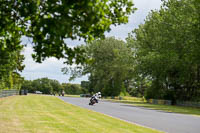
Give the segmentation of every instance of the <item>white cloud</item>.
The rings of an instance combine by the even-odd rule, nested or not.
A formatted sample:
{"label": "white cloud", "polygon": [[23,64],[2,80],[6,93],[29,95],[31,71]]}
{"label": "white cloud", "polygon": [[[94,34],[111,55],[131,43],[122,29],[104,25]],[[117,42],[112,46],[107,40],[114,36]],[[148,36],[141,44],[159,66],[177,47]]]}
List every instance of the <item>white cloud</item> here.
{"label": "white cloud", "polygon": [[[67,65],[63,64],[63,60],[58,60],[55,58],[50,58],[46,59],[43,63],[35,63],[32,58],[31,55],[33,52],[33,50],[31,46],[28,46],[24,48],[24,50],[23,54],[25,55],[25,59],[24,63],[26,66],[23,72],[22,71],[22,76],[29,80],[33,80],[38,78],[47,77],[51,79],[55,79],[61,82],[69,82],[68,80],[70,76],[68,75],[63,75],[62,71],[61,73],[61,68],[65,67]],[[73,83],[80,83],[82,79],[83,80],[87,80],[87,77],[82,77],[84,78],[80,78],[74,81],[71,82]]]}
{"label": "white cloud", "polygon": [[[24,37],[22,39],[22,43],[24,44],[28,44],[24,51],[24,54],[26,58],[24,64],[26,65],[25,69],[22,73],[22,76],[29,80],[33,80],[38,78],[47,77],[53,79],[55,79],[61,82],[69,82],[68,79],[69,79],[69,75],[65,75],[61,72],[61,68],[65,67],[65,65],[63,65],[63,60],[58,60],[55,58],[50,58],[45,60],[42,64],[36,63],[32,59],[31,55],[33,52],[30,42],[32,41]],[[112,30],[108,33],[106,33],[106,36],[114,36],[117,38],[123,39],[124,40],[132,30],[138,26],[139,24],[144,23],[144,20],[150,11],[150,10],[159,9],[159,8],[161,4],[161,0],[134,0],[135,7],[139,9],[133,14],[129,17],[129,23],[124,25],[120,25],[116,27],[112,26]],[[84,43],[84,41],[73,40],[67,39],[66,42],[70,48]],[[76,80],[72,81],[72,83],[79,83],[83,80],[87,80],[87,76],[85,76],[81,78],[77,78]]]}
{"label": "white cloud", "polygon": [[120,25],[115,27],[115,26],[110,27],[113,29],[108,33],[106,33],[106,36],[116,36],[114,37],[122,39],[124,40],[133,29],[137,28],[139,24],[143,24],[146,17],[151,10],[157,10],[159,9],[161,4],[161,0],[135,0],[133,1],[135,5],[135,6],[137,9],[135,13],[130,15],[129,20],[130,21],[126,24]]}

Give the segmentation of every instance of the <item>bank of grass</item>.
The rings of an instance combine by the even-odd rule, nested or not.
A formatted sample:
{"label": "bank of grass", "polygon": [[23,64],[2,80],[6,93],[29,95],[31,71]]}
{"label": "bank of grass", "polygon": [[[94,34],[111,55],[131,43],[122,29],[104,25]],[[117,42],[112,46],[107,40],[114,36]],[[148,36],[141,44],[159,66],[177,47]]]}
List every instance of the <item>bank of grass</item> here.
{"label": "bank of grass", "polygon": [[110,97],[105,100],[107,100],[111,101],[124,103],[129,104],[133,106],[142,107],[151,109],[164,111],[167,112],[171,112],[185,114],[193,115],[198,116],[200,117],[200,108],[190,107],[179,106],[171,105],[163,105],[151,104],[147,103],[145,99],[141,98],[131,97],[122,97],[122,100],[119,100],[119,97],[114,98],[116,99],[111,99]]}
{"label": "bank of grass", "polygon": [[67,133],[111,133],[160,133],[158,131],[128,123],[108,116],[75,106],[64,102],[56,97],[52,96],[29,95],[27,96],[14,96],[0,99],[0,132],[3,133]]}
{"label": "bank of grass", "polygon": [[72,95],[66,94],[63,96],[70,97],[80,97],[80,95]]}

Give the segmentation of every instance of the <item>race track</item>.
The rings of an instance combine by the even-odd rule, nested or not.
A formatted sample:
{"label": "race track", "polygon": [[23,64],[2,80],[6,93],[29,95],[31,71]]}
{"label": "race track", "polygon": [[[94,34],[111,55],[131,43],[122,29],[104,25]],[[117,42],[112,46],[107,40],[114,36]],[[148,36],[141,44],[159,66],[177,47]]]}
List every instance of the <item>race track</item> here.
{"label": "race track", "polygon": [[190,115],[186,115],[174,113],[170,113],[162,111],[152,110],[147,108],[139,107],[135,107],[127,104],[110,102],[106,101],[101,101],[97,104],[93,106],[88,106],[89,100],[90,99],[86,98],[82,98],[62,97],[58,97],[64,101],[69,103],[75,105],[92,110],[114,117],[144,126],[170,133],[200,133],[200,117],[198,117]]}

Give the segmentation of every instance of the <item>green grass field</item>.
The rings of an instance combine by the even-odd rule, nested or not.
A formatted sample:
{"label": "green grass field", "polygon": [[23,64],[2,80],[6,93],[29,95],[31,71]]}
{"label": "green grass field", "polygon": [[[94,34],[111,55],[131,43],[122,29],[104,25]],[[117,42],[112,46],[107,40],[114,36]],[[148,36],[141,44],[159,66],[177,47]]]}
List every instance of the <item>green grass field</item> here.
{"label": "green grass field", "polygon": [[14,96],[0,99],[0,133],[160,133],[158,131],[128,123],[105,115],[74,106],[75,105],[68,104],[57,98],[52,96],[29,95],[27,96]]}

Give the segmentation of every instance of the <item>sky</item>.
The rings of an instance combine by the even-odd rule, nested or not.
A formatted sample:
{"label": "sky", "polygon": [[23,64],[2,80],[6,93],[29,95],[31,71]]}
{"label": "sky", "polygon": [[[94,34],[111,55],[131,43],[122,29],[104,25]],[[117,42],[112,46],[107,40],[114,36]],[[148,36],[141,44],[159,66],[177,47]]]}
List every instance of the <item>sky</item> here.
{"label": "sky", "polygon": [[[33,52],[31,45],[31,44],[24,48],[23,54],[25,55],[25,59],[24,63],[26,66],[24,70],[21,74],[27,80],[33,80],[39,78],[47,77],[51,79],[55,79],[59,81],[61,83],[81,83],[81,81],[86,80],[87,80],[87,76],[84,76],[80,78],[76,78],[75,80],[71,81],[69,81],[69,79],[70,75],[65,75],[61,72],[61,68],[66,67],[66,64],[63,64],[63,60],[58,60],[55,58],[50,58],[46,59],[43,63],[39,64],[40,63],[35,63],[32,58],[31,55]],[[159,9],[161,4],[161,0],[133,0],[134,3],[137,10],[135,13],[131,14],[129,18],[129,22],[126,24],[115,26],[111,26],[111,31],[108,33],[104,33],[107,37],[111,36],[115,36],[115,38],[125,40],[125,39],[131,31],[138,27],[139,24],[143,24],[146,17],[151,10],[157,10]],[[69,47],[73,47],[85,43],[81,41],[76,41],[66,40],[67,43]],[[22,43],[26,44],[30,42],[27,38],[22,38]]]}

